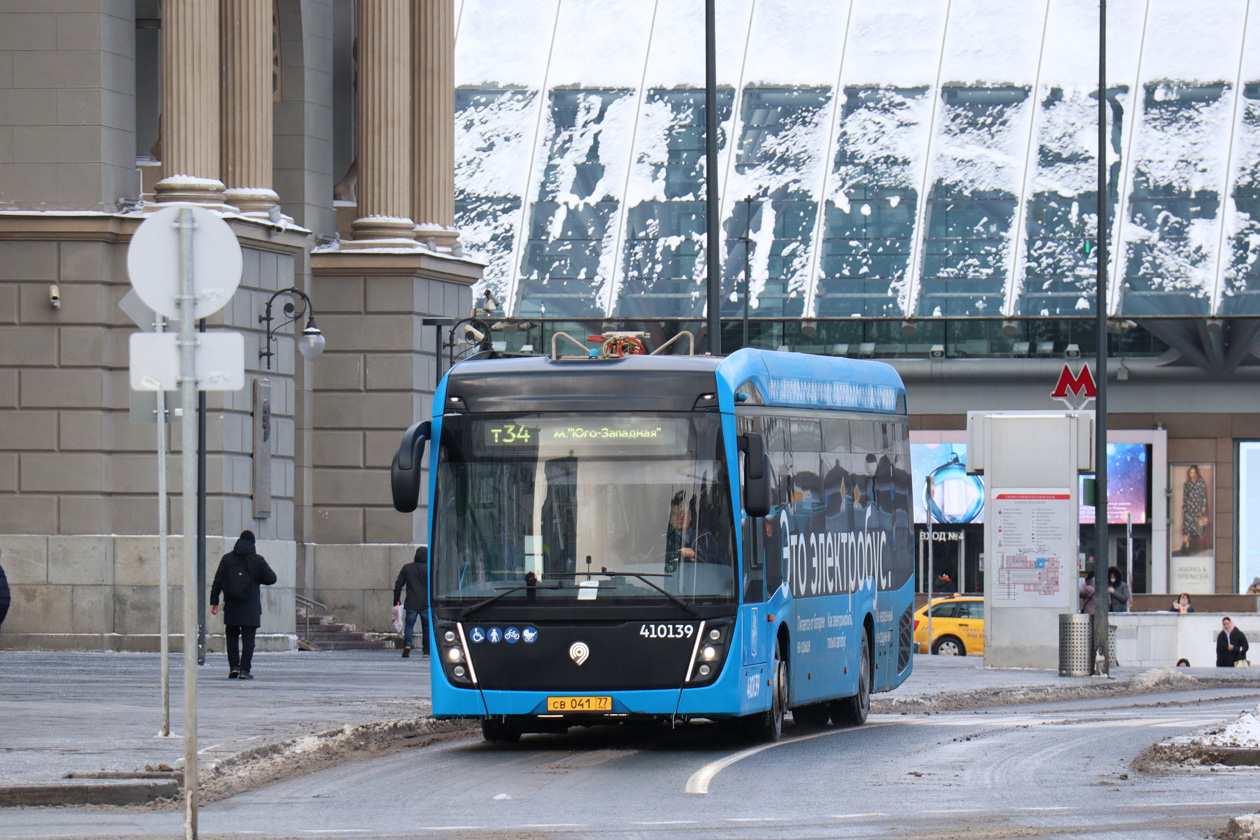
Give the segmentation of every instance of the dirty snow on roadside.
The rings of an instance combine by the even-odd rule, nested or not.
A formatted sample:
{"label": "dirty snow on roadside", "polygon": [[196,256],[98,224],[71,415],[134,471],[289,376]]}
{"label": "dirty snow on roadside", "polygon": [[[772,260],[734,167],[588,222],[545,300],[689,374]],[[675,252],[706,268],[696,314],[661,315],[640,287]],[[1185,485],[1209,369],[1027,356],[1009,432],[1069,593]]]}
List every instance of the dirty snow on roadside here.
{"label": "dirty snow on roadside", "polygon": [[1229,747],[1260,748],[1260,705],[1253,710],[1243,712],[1237,720],[1220,729],[1213,729],[1203,735],[1191,739],[1190,743],[1196,746]]}

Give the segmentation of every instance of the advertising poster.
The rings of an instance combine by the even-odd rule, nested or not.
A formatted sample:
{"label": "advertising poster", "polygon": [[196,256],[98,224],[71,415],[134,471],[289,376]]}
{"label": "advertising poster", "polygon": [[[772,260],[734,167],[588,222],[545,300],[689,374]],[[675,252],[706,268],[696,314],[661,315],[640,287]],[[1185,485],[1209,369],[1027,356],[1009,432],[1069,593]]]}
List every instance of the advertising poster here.
{"label": "advertising poster", "polygon": [[1215,591],[1214,523],[1215,519],[1214,466],[1210,464],[1170,464],[1170,486],[1172,493],[1169,510],[1170,524],[1170,543],[1172,556],[1170,589],[1175,592],[1206,593]]}
{"label": "advertising poster", "polygon": [[[1125,525],[1130,514],[1133,526],[1144,525],[1147,521],[1147,445],[1142,443],[1108,443],[1107,448],[1107,521],[1113,525]],[[1081,476],[1079,520],[1080,525],[1091,525],[1095,523],[1095,507],[1084,503],[1084,480],[1093,476]]]}
{"label": "advertising poster", "polygon": [[1238,570],[1237,591],[1242,593],[1260,594],[1260,441],[1243,441],[1238,443],[1238,508],[1236,518],[1238,525]]}
{"label": "advertising poster", "polygon": [[[980,524],[984,522],[984,486],[982,476],[966,474],[966,443],[912,443],[911,448],[914,520],[916,524],[926,524],[928,505],[933,507],[933,522],[939,524]],[[932,479],[932,499],[928,497],[928,477]]]}

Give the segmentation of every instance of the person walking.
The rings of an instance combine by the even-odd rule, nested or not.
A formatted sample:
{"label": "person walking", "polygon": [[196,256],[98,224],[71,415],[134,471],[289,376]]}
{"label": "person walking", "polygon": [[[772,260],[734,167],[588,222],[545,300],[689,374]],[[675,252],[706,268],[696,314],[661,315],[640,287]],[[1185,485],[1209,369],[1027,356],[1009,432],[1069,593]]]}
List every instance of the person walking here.
{"label": "person walking", "polygon": [[10,607],[11,601],[11,594],[6,575],[1,565],[0,567],[0,626],[2,626]]}
{"label": "person walking", "polygon": [[217,615],[220,594],[224,595],[224,617],[229,668],[228,679],[253,679],[251,668],[257,630],[261,623],[261,604],[260,585],[271,585],[277,583],[277,577],[264,558],[256,553],[255,535],[249,530],[243,530],[231,553],[224,555],[215,574],[210,597],[211,613]]}
{"label": "person walking", "polygon": [[[416,550],[413,560],[402,567],[395,582],[394,595],[395,605],[404,605],[405,611],[403,659],[410,657],[417,618],[421,619],[421,649],[423,656],[430,656],[430,629],[428,615],[428,546],[420,546]],[[405,605],[402,599],[402,589],[406,587],[406,596]]]}
{"label": "person walking", "polygon": [[1128,612],[1131,595],[1130,586],[1122,579],[1118,566],[1109,567],[1108,580],[1109,608],[1112,613]]}
{"label": "person walking", "polygon": [[1227,616],[1222,619],[1222,630],[1217,639],[1217,667],[1234,667],[1237,662],[1246,660],[1249,646],[1246,638],[1242,631],[1234,625],[1231,618]]}

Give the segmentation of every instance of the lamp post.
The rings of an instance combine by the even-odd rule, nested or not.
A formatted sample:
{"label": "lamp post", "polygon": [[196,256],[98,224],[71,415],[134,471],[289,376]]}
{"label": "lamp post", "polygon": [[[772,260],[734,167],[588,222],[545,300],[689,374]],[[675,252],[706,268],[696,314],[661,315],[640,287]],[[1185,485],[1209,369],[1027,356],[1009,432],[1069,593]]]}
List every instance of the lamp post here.
{"label": "lamp post", "polygon": [[[266,369],[271,370],[271,357],[275,355],[270,346],[275,339],[275,331],[297,321],[303,315],[307,315],[307,323],[297,340],[297,347],[302,356],[308,361],[312,361],[322,353],[325,345],[325,338],[315,322],[313,307],[309,295],[296,287],[291,287],[273,293],[266,302],[265,313],[259,317],[259,322],[266,324],[266,336],[263,348],[258,356],[266,360]],[[287,319],[273,327],[272,305],[280,295],[288,295],[294,299],[284,302],[283,313]],[[298,310],[295,300],[301,302],[302,308]]]}
{"label": "lamp post", "polygon": [[[1096,327],[1098,344],[1096,353],[1095,444],[1095,557],[1096,587],[1105,581],[1109,562],[1107,499],[1107,431],[1108,427],[1107,384],[1108,335],[1107,328],[1107,236],[1108,226],[1107,189],[1108,167],[1107,159],[1106,0],[1099,0],[1099,68],[1097,242]],[[1095,656],[1095,676],[1108,676],[1110,665],[1109,630],[1109,599],[1104,592],[1102,597],[1095,597],[1093,649],[1101,652],[1101,658]]]}

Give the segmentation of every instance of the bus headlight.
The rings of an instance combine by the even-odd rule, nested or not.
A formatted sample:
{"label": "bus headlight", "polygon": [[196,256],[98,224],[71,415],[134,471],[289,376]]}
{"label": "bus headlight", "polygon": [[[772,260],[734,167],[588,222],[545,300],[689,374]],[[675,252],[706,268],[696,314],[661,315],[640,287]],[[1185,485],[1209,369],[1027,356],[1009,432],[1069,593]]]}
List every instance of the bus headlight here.
{"label": "bus headlight", "polygon": [[686,684],[694,686],[706,685],[715,681],[722,671],[724,661],[729,653],[729,641],[733,636],[733,618],[721,618],[706,621],[700,634],[697,646],[694,651]]}
{"label": "bus headlight", "polygon": [[440,643],[434,653],[434,668],[440,666],[443,674],[449,683],[457,687],[473,687],[476,683],[476,674],[470,651],[467,650],[463,635],[458,625],[443,623],[434,629],[435,637]]}

